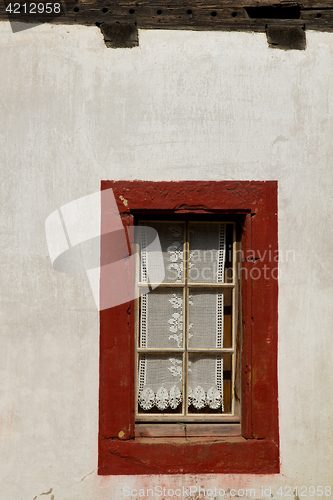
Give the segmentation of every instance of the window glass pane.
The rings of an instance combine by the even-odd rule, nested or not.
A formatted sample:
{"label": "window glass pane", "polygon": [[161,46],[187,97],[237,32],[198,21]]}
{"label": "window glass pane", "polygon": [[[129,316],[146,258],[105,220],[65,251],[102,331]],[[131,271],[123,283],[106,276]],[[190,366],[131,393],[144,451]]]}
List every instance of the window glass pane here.
{"label": "window glass pane", "polygon": [[226,241],[225,238],[225,230],[226,224],[220,223],[189,223],[189,283],[211,283],[224,282],[225,248]]}
{"label": "window glass pane", "polygon": [[188,411],[190,414],[203,413],[214,414],[231,413],[231,381],[232,377],[231,364],[232,354],[226,354],[220,355],[188,354]]}
{"label": "window glass pane", "polygon": [[[180,417],[195,415],[204,420],[206,415],[222,415],[229,414],[233,411],[232,365],[235,353],[231,352],[235,347],[233,343],[233,303],[234,287],[210,286],[210,284],[235,282],[232,271],[234,257],[233,253],[234,225],[224,222],[182,222],[152,221],[141,221],[141,226],[151,227],[158,232],[162,249],[166,276],[164,281],[159,287],[139,298],[139,329],[137,345],[140,349],[138,355],[137,410],[140,417],[147,414],[147,420],[151,420],[155,416],[167,421],[170,414],[176,414]],[[140,233],[141,257],[140,275],[142,282],[149,281],[149,269],[156,264],[153,253],[145,252],[145,229]],[[183,387],[186,387],[186,404],[183,406]],[[187,235],[189,252],[185,254],[185,244]],[[185,283],[185,274],[184,263],[187,264],[187,280]],[[186,352],[187,349],[197,349],[196,353]],[[231,349],[227,354],[221,349]],[[164,349],[173,349],[168,354]],[[220,349],[220,353],[210,351]],[[186,254],[188,261],[183,262]],[[182,284],[176,287],[172,283]],[[154,354],[148,349],[155,349]],[[169,283],[166,287],[163,283]]]}
{"label": "window glass pane", "polygon": [[159,413],[182,413],[183,389],[182,385],[183,363],[182,356],[172,354],[162,355],[143,354],[139,356],[138,371],[138,379],[139,383],[138,394],[138,411],[140,414]]}
{"label": "window glass pane", "polygon": [[143,348],[183,348],[183,288],[163,288],[157,289],[141,297],[140,331],[139,346]]}
{"label": "window glass pane", "polygon": [[189,348],[230,348],[232,344],[232,306],[231,302],[232,298],[232,291],[228,289],[198,289],[190,288],[188,299],[188,320],[189,336],[188,344]]}
{"label": "window glass pane", "polygon": [[233,348],[232,341],[232,326],[233,328],[232,321],[232,289],[224,289],[223,300],[223,339],[223,348]]}
{"label": "window glass pane", "polygon": [[[154,228],[158,233],[161,245],[165,270],[165,274],[164,283],[180,283],[184,281],[184,223],[168,222],[154,222],[149,221],[145,222],[141,222],[140,225]],[[145,231],[141,231],[140,238],[140,253],[141,259],[140,280],[146,283],[148,274],[154,275],[153,269],[159,262],[154,253],[146,251]]]}
{"label": "window glass pane", "polygon": [[234,225],[232,224],[226,224],[226,234],[225,232],[226,240],[225,263],[224,282],[229,283],[231,283],[237,278],[233,276],[233,237]]}

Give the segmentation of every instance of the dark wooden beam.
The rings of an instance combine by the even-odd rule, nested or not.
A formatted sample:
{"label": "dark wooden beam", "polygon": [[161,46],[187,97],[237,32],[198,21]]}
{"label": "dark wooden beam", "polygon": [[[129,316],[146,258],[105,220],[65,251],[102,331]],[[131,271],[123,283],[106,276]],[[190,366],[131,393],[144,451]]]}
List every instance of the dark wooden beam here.
{"label": "dark wooden beam", "polygon": [[296,27],[272,26],[267,28],[266,32],[267,40],[269,47],[274,48],[285,50],[304,50],[306,47],[306,39],[305,32],[302,28]]}
{"label": "dark wooden beam", "polygon": [[29,23],[44,22],[50,22],[60,24],[81,24],[86,25],[117,24],[115,23],[133,25],[137,28],[148,29],[159,29],[211,30],[244,31],[265,32],[269,26],[280,26],[300,28],[308,30],[333,31],[333,0],[303,0],[299,3],[277,0],[264,2],[256,0],[212,0],[206,1],[194,0],[187,3],[171,0],[167,2],[160,0],[125,0],[121,1],[103,0],[82,0],[66,1],[61,4],[61,13],[49,15],[24,14],[21,7],[21,13],[8,15],[6,11],[9,1],[0,4],[0,20],[20,21]]}

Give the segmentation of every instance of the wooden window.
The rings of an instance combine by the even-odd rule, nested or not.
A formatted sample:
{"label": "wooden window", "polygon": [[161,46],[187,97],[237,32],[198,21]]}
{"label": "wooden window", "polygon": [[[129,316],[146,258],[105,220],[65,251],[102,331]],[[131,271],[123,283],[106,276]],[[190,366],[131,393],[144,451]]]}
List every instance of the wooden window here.
{"label": "wooden window", "polygon": [[163,283],[157,288],[155,283],[151,283],[154,290],[137,301],[136,340],[136,436],[240,435],[240,402],[239,369],[240,324],[238,317],[239,276],[236,259],[240,252],[240,243],[236,237],[236,222],[231,220],[215,220],[205,217],[198,220],[190,216],[168,220],[138,220],[141,227],[141,270],[138,265],[138,286],[146,289],[150,263],[154,267],[154,256],[147,258],[145,250],[145,227],[149,226],[156,230],[160,236],[166,274]]}
{"label": "wooden window", "polygon": [[[223,224],[231,228],[233,245],[240,245],[241,282],[195,282],[190,280],[186,261],[180,283],[166,282],[145,296],[149,299],[176,289],[186,302],[192,290],[212,294],[219,290],[231,290],[232,323],[231,346],[227,333],[222,348],[211,347],[208,355],[201,346],[192,345],[189,338],[191,309],[186,305],[183,337],[188,340],[175,349],[188,376],[188,383],[183,386],[182,414],[166,413],[165,409],[156,414],[156,407],[142,413],[138,405],[139,391],[138,372],[134,361],[142,354],[163,356],[164,345],[140,347],[140,312],[133,301],[100,312],[100,409],[99,432],[99,474],[230,473],[279,473],[279,451],[277,377],[277,263],[269,257],[277,253],[277,185],[276,181],[264,182],[173,182],[103,181],[102,189],[112,188],[125,227],[137,225],[140,220],[156,224],[163,221],[172,221],[183,225],[185,255],[191,251],[190,226],[194,224],[209,226]],[[240,360],[231,363],[230,390],[225,387],[225,393],[230,393],[230,401],[224,400],[224,411],[199,413],[186,406],[191,374],[186,368],[186,360],[191,356],[214,356],[220,348],[223,356]],[[189,430],[185,434],[169,427],[179,422]],[[101,294],[109,286],[101,268]],[[109,250],[102,245],[100,258]],[[221,425],[226,430],[223,437],[220,433]],[[238,434],[231,426],[240,426]],[[215,428],[208,428],[212,419]],[[148,425],[153,425],[155,430],[149,431]],[[232,266],[238,264],[233,256]],[[130,274],[125,282],[134,278]],[[241,405],[237,402],[238,392]],[[156,353],[148,351],[156,348]]]}

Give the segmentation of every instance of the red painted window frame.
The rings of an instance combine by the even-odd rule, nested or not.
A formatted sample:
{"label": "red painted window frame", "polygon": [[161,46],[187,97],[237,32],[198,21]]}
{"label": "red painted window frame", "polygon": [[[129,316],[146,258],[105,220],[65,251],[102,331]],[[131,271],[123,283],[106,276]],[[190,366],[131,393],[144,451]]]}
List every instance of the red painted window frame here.
{"label": "red painted window frame", "polygon": [[[98,474],[102,475],[204,473],[278,473],[280,469],[279,456],[277,354],[278,312],[278,284],[276,273],[277,262],[271,258],[277,255],[278,245],[277,200],[277,181],[194,181],[160,182],[136,181],[102,181],[101,190],[112,188],[124,226],[134,225],[134,213],[196,213],[245,214],[245,224],[242,237],[243,256],[251,255],[251,259],[243,259],[242,266],[249,274],[254,267],[258,269],[252,276],[262,276],[258,279],[242,279],[242,314],[243,332],[241,373],[242,399],[242,436],[225,438],[138,438],[134,436],[135,427],[134,410],[134,302],[129,302],[100,312],[100,365]],[[265,279],[273,271],[275,279]],[[100,273],[103,281],[103,266]]]}

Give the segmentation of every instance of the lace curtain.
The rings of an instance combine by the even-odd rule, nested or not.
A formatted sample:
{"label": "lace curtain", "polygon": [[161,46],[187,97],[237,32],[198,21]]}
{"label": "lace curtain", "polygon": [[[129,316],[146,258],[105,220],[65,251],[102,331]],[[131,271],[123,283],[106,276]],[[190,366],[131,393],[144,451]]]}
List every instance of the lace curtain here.
{"label": "lace curtain", "polygon": [[[186,380],[187,404],[188,412],[223,412],[223,355],[211,353],[189,353],[185,363],[185,340],[187,335],[189,348],[204,349],[223,348],[223,290],[219,289],[190,287],[186,304],[184,273],[184,223],[148,222],[143,224],[156,229],[160,238],[165,268],[165,283],[184,283],[184,287],[161,287],[141,297],[141,308],[139,344],[140,348],[173,349],[173,353],[140,353],[138,371],[138,404],[140,413],[151,412],[156,413],[160,412],[177,413],[182,411],[185,365],[187,372]],[[187,270],[189,283],[223,283],[225,268],[225,223],[189,223],[189,260]],[[154,254],[145,252],[145,230],[141,234],[141,281],[146,282],[150,271],[155,264]],[[188,319],[185,326],[185,310],[186,306]]]}

